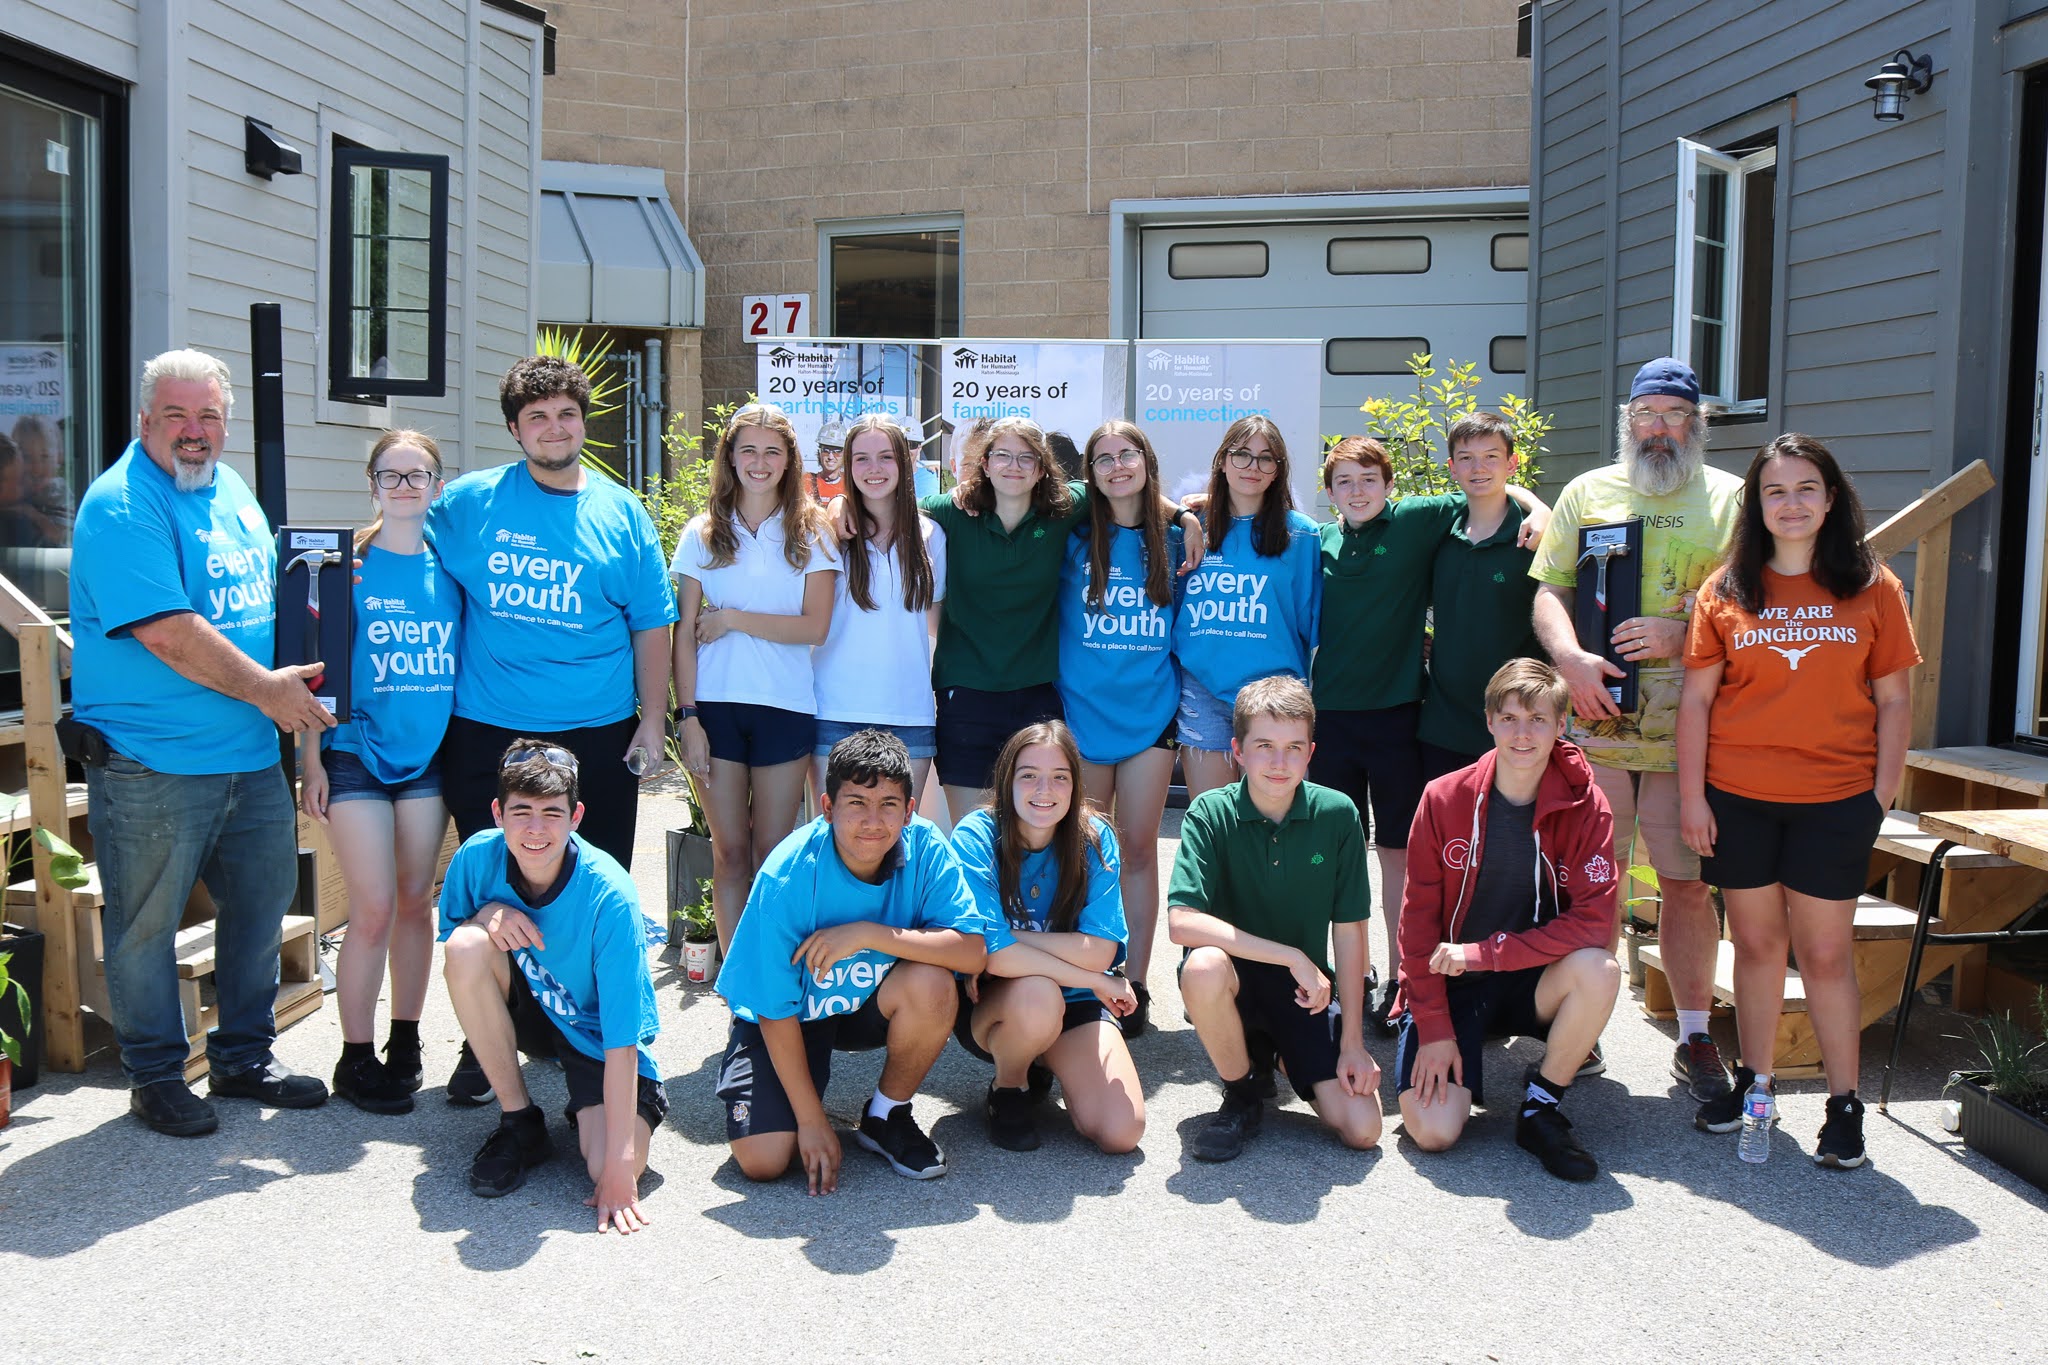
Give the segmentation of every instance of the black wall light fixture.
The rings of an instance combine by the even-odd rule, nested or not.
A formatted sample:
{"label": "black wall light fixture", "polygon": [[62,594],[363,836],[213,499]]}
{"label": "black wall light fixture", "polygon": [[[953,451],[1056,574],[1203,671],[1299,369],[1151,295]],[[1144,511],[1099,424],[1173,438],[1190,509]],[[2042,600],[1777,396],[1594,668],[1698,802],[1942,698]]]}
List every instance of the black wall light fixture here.
{"label": "black wall light fixture", "polygon": [[282,140],[270,125],[253,117],[245,117],[245,168],[248,173],[268,180],[277,174],[294,175],[303,171],[302,154],[297,148]]}
{"label": "black wall light fixture", "polygon": [[1930,55],[1915,56],[1902,48],[1881,69],[1879,73],[1863,82],[1873,93],[1873,117],[1880,122],[1902,121],[1904,117],[1904,106],[1912,93],[1927,93],[1931,88],[1933,77],[1933,63]]}

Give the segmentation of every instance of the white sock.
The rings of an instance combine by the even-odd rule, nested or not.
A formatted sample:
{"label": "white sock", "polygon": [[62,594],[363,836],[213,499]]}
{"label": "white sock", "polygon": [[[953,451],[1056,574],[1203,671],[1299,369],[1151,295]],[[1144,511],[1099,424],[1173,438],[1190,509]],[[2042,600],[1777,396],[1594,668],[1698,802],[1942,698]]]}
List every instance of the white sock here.
{"label": "white sock", "polygon": [[878,1088],[871,1099],[866,1111],[869,1116],[885,1121],[894,1110],[901,1105],[909,1103],[908,1100],[895,1100],[888,1097]]}
{"label": "white sock", "polygon": [[1681,1041],[1689,1041],[1694,1034],[1708,1034],[1711,1010],[1691,1010],[1677,1009],[1678,1029]]}

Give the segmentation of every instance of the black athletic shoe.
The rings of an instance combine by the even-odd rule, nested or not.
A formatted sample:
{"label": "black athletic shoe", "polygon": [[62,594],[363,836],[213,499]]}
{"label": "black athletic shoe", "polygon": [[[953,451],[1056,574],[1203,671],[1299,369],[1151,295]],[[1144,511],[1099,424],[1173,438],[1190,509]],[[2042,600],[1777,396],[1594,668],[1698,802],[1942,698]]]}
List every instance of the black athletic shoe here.
{"label": "black athletic shoe", "polygon": [[486,1198],[503,1197],[524,1185],[528,1170],[549,1160],[555,1152],[543,1114],[536,1108],[517,1115],[505,1115],[474,1158],[469,1176],[469,1186],[473,1194]]}
{"label": "black athletic shoe", "polygon": [[1048,1067],[1038,1062],[1032,1062],[1027,1071],[1027,1086],[1030,1102],[1034,1105],[1042,1104],[1048,1099],[1056,1080],[1055,1073]]}
{"label": "black athletic shoe", "polygon": [[237,1073],[223,1074],[217,1070],[210,1072],[209,1092],[212,1097],[245,1098],[256,1100],[269,1107],[292,1109],[307,1109],[322,1106],[329,1097],[328,1087],[316,1077],[291,1073],[273,1058],[261,1066]]}
{"label": "black athletic shoe", "polygon": [[1008,1151],[1021,1152],[1036,1150],[1041,1141],[1034,1117],[1035,1103],[1030,1091],[1023,1089],[992,1086],[988,1089],[985,1113],[989,1140],[995,1145]]}
{"label": "black athletic shoe", "polygon": [[1263,1121],[1263,1103],[1255,1099],[1238,1099],[1226,1085],[1222,1106],[1195,1135],[1189,1151],[1195,1159],[1206,1162],[1226,1162],[1238,1157],[1251,1137],[1259,1131]]}
{"label": "black athletic shoe", "polygon": [[1730,1093],[1732,1088],[1716,1044],[1707,1033],[1695,1033],[1677,1045],[1672,1064],[1672,1075],[1686,1084],[1693,1098],[1703,1104]]}
{"label": "black athletic shoe", "polygon": [[1537,1156],[1547,1171],[1558,1178],[1575,1182],[1592,1181],[1598,1174],[1597,1162],[1572,1135],[1572,1124],[1555,1105],[1525,1101],[1516,1125],[1516,1143]]}
{"label": "black athletic shoe", "polygon": [[1866,1158],[1862,1127],[1864,1105],[1853,1090],[1843,1095],[1829,1097],[1826,1103],[1825,1120],[1819,1133],[1814,1159],[1817,1164],[1833,1169],[1853,1169],[1863,1164]]}
{"label": "black athletic shoe", "polygon": [[398,1084],[382,1061],[372,1053],[352,1059],[345,1058],[338,1062],[332,1077],[332,1092],[368,1112],[383,1114],[400,1114],[410,1112],[415,1107],[411,1092]]}
{"label": "black athletic shoe", "polygon": [[939,1149],[914,1121],[911,1104],[907,1102],[894,1107],[886,1121],[864,1113],[855,1136],[860,1145],[884,1158],[898,1174],[911,1179],[925,1180],[943,1176],[947,1170]]}
{"label": "black athletic shoe", "polygon": [[189,1088],[182,1079],[170,1079],[139,1086],[131,1090],[130,1109],[139,1119],[156,1132],[173,1136],[197,1136],[216,1131],[219,1117],[213,1107]]}
{"label": "black athletic shoe", "polygon": [[1398,1026],[1390,1016],[1399,990],[1398,980],[1389,980],[1380,985],[1376,994],[1369,992],[1368,998],[1371,1002],[1367,1016],[1367,1021],[1375,1034],[1382,1037],[1394,1037],[1398,1031]]}
{"label": "black athletic shoe", "polygon": [[423,1087],[423,1058],[421,1046],[417,1039],[402,1043],[395,1038],[388,1041],[384,1048],[384,1068],[391,1083],[410,1095]]}
{"label": "black athletic shoe", "polygon": [[495,1099],[494,1090],[481,1068],[469,1044],[465,1040],[457,1064],[446,1085],[446,1096],[450,1104],[462,1107],[478,1107]]}
{"label": "black athletic shoe", "polygon": [[1734,1085],[1727,1092],[1698,1106],[1694,1120],[1695,1127],[1703,1132],[1721,1134],[1737,1131],[1742,1127],[1744,1098],[1755,1079],[1755,1072],[1749,1067],[1737,1064]]}
{"label": "black athletic shoe", "polygon": [[1119,1027],[1126,1041],[1137,1039],[1144,1033],[1149,1023],[1149,1012],[1151,1000],[1149,989],[1144,983],[1132,982],[1132,988],[1137,1000],[1137,1007],[1128,1015],[1119,1020]]}

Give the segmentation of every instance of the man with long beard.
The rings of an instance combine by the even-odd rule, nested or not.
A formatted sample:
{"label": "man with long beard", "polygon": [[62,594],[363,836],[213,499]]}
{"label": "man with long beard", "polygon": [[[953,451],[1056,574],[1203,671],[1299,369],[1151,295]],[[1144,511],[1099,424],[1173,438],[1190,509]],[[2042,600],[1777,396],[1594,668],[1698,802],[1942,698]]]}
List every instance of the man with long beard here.
{"label": "man with long beard", "polygon": [[[1618,872],[1631,866],[1630,847],[1640,837],[1640,858],[1657,872],[1662,960],[1678,1011],[1680,1039],[1671,1070],[1700,1103],[1725,1094],[1732,1084],[1707,1029],[1718,926],[1697,857],[1679,840],[1675,731],[1685,637],[1695,591],[1721,558],[1739,517],[1742,479],[1705,465],[1707,426],[1694,370],[1677,359],[1659,358],[1639,369],[1617,423],[1618,461],[1579,475],[1561,494],[1529,572],[1539,583],[1532,614],[1535,634],[1569,684],[1575,716],[1570,737],[1583,749],[1614,814],[1614,860]],[[1642,562],[1608,570],[1640,573],[1642,614],[1612,624],[1614,651],[1638,668],[1638,708],[1623,714],[1611,699],[1606,683],[1623,672],[1578,641],[1573,618],[1581,526],[1630,520],[1643,522]],[[1622,901],[1618,897],[1613,937],[1618,942]],[[1597,1048],[1587,1066],[1600,1065]]]}

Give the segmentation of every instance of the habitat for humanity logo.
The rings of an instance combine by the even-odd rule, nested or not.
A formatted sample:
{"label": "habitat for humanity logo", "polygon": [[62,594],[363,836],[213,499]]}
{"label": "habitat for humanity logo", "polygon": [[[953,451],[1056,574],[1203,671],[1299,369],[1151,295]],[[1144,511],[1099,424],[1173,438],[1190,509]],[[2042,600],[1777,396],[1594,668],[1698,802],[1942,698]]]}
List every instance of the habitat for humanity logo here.
{"label": "habitat for humanity logo", "polygon": [[514,532],[508,529],[500,529],[495,534],[494,538],[497,543],[514,545],[524,548],[537,548],[537,538],[530,534]]}
{"label": "habitat for humanity logo", "polygon": [[1149,369],[1154,372],[1163,372],[1171,369],[1174,358],[1173,353],[1156,348],[1146,352],[1146,358]]}
{"label": "habitat for humanity logo", "polygon": [[978,371],[988,375],[1014,376],[1020,373],[1019,356],[1015,353],[1000,353],[974,350],[967,347],[958,347],[950,355],[956,368]]}
{"label": "habitat for humanity logo", "polygon": [[813,346],[797,348],[783,345],[768,351],[770,367],[776,369],[794,369],[807,374],[823,375],[833,373],[841,356],[838,348],[829,346]]}
{"label": "habitat for humanity logo", "polygon": [[1170,371],[1174,378],[1212,378],[1215,371],[1214,358],[1210,353],[1182,351],[1171,352],[1155,349],[1146,355],[1153,371]]}
{"label": "habitat for humanity logo", "polygon": [[786,346],[778,345],[768,352],[772,368],[784,369],[789,368],[797,358],[797,353]]}

